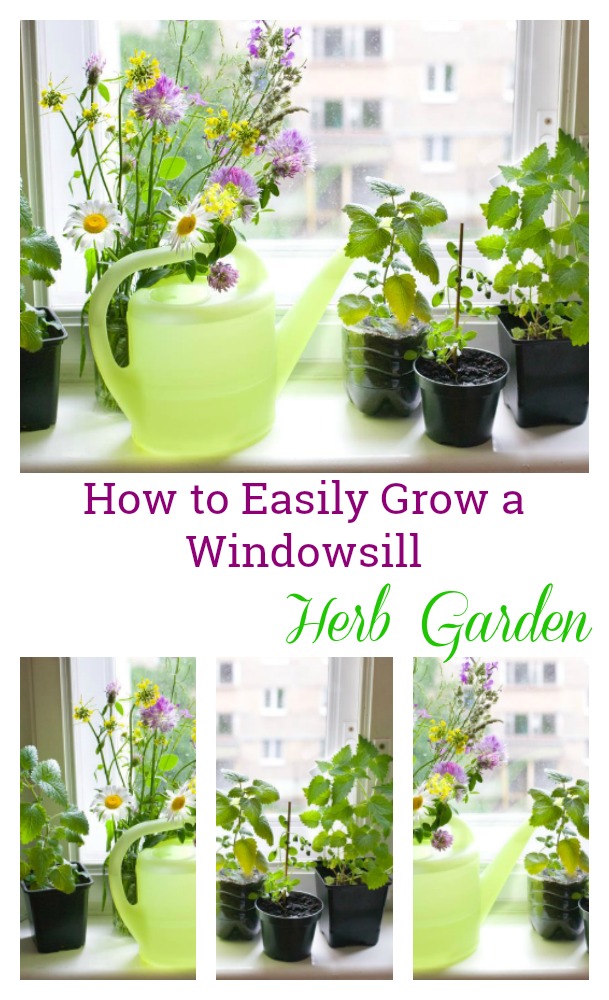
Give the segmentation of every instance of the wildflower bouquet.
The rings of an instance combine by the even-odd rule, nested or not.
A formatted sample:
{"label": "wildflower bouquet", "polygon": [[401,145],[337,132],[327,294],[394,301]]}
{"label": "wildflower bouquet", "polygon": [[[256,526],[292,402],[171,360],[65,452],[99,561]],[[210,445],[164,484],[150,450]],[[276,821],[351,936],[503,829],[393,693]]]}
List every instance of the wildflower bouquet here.
{"label": "wildflower bouquet", "polygon": [[[458,681],[448,681],[441,686],[431,715],[423,705],[415,704],[413,711],[413,842],[418,845],[428,841],[437,852],[448,849],[454,840],[447,827],[456,804],[468,801],[469,796],[488,774],[507,762],[507,754],[503,742],[495,735],[485,731],[498,720],[492,717],[501,689],[494,686],[497,663],[468,658],[462,664]],[[415,694],[428,688],[423,681],[424,667],[415,659],[414,672]]]}
{"label": "wildflower bouquet", "polygon": [[[297,63],[295,47],[302,30],[298,27],[281,28],[273,22],[255,21],[247,47],[230,60],[222,57],[216,80],[203,80],[203,96],[186,83],[197,70],[198,54],[212,22],[168,22],[176,60],[163,68],[151,54],[136,49],[119,77],[104,80],[105,58],[95,53],[86,61],[84,87],[78,94],[51,81],[42,92],[40,106],[62,118],[70,133],[75,164],[69,190],[79,184],[85,198],[75,204],[63,232],[85,256],[87,296],[112,262],[136,251],[168,244],[176,250],[192,248],[192,259],[164,268],[143,272],[124,281],[115,295],[108,316],[108,333],[115,358],[121,366],[127,363],[126,311],[130,296],[136,288],[148,286],[171,273],[185,272],[190,280],[202,275],[217,292],[227,291],[238,282],[238,270],[223,260],[237,244],[237,223],[257,223],[272,197],[279,196],[281,183],[313,166],[311,143],[295,129],[281,127],[286,117],[295,110],[289,94],[301,79],[303,66]],[[98,376],[98,398],[110,407],[117,406]]]}
{"label": "wildflower bouquet", "polygon": [[167,819],[176,823],[176,834],[163,834],[132,845],[126,857],[122,870],[125,892],[130,902],[136,902],[135,864],[139,850],[167,837],[177,836],[183,840],[196,834],[196,785],[195,770],[196,722],[189,709],[174,702],[183,675],[189,668],[189,662],[178,658],[167,663],[169,678],[169,695],[162,694],[158,684],[146,677],[138,683],[132,696],[120,699],[120,683],[111,681],[105,689],[106,701],[100,710],[80,701],[74,708],[74,721],[88,726],[93,734],[99,764],[96,772],[97,788],[90,810],[105,824],[107,853],[126,829],[148,820]]}

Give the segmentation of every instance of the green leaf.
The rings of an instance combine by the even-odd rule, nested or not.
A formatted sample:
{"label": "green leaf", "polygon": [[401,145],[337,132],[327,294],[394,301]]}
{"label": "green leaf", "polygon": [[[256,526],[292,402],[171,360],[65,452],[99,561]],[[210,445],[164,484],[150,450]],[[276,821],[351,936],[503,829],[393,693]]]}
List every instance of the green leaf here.
{"label": "green leaf", "polygon": [[564,257],[553,262],[549,269],[549,277],[552,284],[560,296],[567,296],[584,288],[588,282],[588,265],[580,261],[570,262]]}
{"label": "green leaf", "polygon": [[521,169],[525,171],[539,171],[546,167],[550,159],[549,150],[546,144],[542,143],[531,151],[522,161],[521,165]]}
{"label": "green leaf", "polygon": [[88,295],[91,292],[97,272],[97,253],[94,247],[89,247],[84,253],[86,268],[86,286],[85,290]]}
{"label": "green leaf", "polygon": [[104,83],[100,82],[97,86],[98,91],[105,101],[110,102],[110,92],[108,88]]}
{"label": "green leaf", "polygon": [[520,178],[522,171],[520,167],[513,165],[505,165],[499,167],[500,170],[505,180],[509,182],[516,181]]}
{"label": "green leaf", "polygon": [[400,244],[410,257],[417,249],[423,237],[423,229],[421,223],[415,217],[407,218],[398,217],[393,219],[392,227]]}
{"label": "green leaf", "polygon": [[421,224],[423,226],[434,226],[447,220],[447,212],[445,206],[436,199],[421,192],[411,192],[410,198],[407,202],[401,203],[399,207],[404,211],[413,213]]}
{"label": "green leaf", "polygon": [[416,287],[415,278],[409,274],[401,274],[388,277],[384,284],[384,293],[386,300],[394,315],[400,324],[406,325],[414,310]]}
{"label": "green leaf", "polygon": [[553,804],[551,800],[549,804],[542,800],[536,800],[533,805],[530,823],[533,826],[543,826],[549,829],[553,829],[556,825],[557,821],[561,819],[562,813],[561,808]]}
{"label": "green leaf", "polygon": [[509,228],[515,222],[518,217],[518,208],[519,198],[517,192],[504,185],[502,185],[494,190],[489,200],[487,210],[487,222],[489,227],[496,226],[504,228]]}
{"label": "green leaf", "polygon": [[31,209],[27,199],[21,189],[20,194],[20,228],[29,234],[33,228],[33,222]]}
{"label": "green leaf", "polygon": [[335,830],[328,835],[327,844],[328,847],[336,848],[340,848],[345,846],[347,842],[347,836],[345,832],[340,830]]}
{"label": "green leaf", "polygon": [[20,803],[20,837],[21,843],[27,844],[34,840],[39,836],[43,829],[47,820],[47,813],[43,806],[37,802],[32,803]]}
{"label": "green leaf", "polygon": [[347,294],[340,298],[338,304],[338,314],[341,320],[347,325],[355,325],[368,316],[372,308],[370,300],[364,295]]}
{"label": "green leaf", "polygon": [[332,784],[332,801],[334,805],[345,799],[347,799],[353,787],[355,780],[355,776],[352,774],[348,774],[335,777]]}
{"label": "green leaf", "polygon": [[321,814],[319,810],[313,809],[309,809],[299,814],[300,821],[308,828],[314,828],[318,826],[320,822]]}
{"label": "green leaf", "polygon": [[89,833],[89,822],[85,814],[77,808],[73,807],[61,813],[60,820],[64,827],[70,832],[81,835],[85,835]]}
{"label": "green leaf", "polygon": [[432,298],[432,307],[438,307],[443,303],[445,294],[445,290],[443,289],[434,294]]}
{"label": "green leaf", "polygon": [[61,267],[61,253],[58,245],[54,237],[50,236],[42,229],[36,227],[32,233],[21,240],[21,255],[45,267],[56,270]]}
{"label": "green leaf", "polygon": [[380,754],[378,757],[370,762],[370,770],[379,781],[383,782],[387,775],[389,767],[392,761],[392,757],[387,754]]}
{"label": "green leaf", "polygon": [[309,805],[324,805],[329,801],[331,793],[331,784],[329,780],[320,775],[313,778],[308,787],[304,789],[306,800]]}
{"label": "green leaf", "polygon": [[386,229],[381,227],[378,219],[367,209],[362,206],[348,204],[343,209],[351,221],[348,240],[345,250],[346,256],[350,258],[366,257],[370,261],[378,263],[381,259],[384,250],[391,242],[390,234]]}
{"label": "green leaf", "polygon": [[424,323],[430,321],[432,317],[432,309],[430,304],[426,297],[421,292],[417,290],[414,303],[413,311],[416,317]]}
{"label": "green leaf", "polygon": [[166,772],[171,770],[179,764],[179,756],[173,753],[166,753],[161,756],[157,764],[157,770],[161,772]]}
{"label": "green leaf", "polygon": [[159,168],[158,175],[163,180],[171,180],[175,179],[181,175],[187,165],[187,161],[182,156],[168,156],[163,159]]}
{"label": "green leaf", "polygon": [[51,869],[48,875],[49,880],[54,887],[65,894],[70,894],[75,891],[76,882],[74,869],[67,861],[53,869]]}
{"label": "green leaf", "polygon": [[264,804],[269,804],[280,799],[279,793],[275,787],[269,783],[256,778],[252,784],[253,793],[260,802]]}
{"label": "green leaf", "polygon": [[28,272],[33,281],[42,281],[48,287],[55,283],[55,277],[47,268],[33,261],[29,261]]}
{"label": "green leaf", "polygon": [[341,768],[350,763],[353,755],[350,744],[347,744],[337,751],[331,759],[332,768]]}
{"label": "green leaf", "polygon": [[226,829],[231,829],[233,822],[239,815],[239,811],[231,802],[227,796],[217,790],[216,795],[216,825]]}
{"label": "green leaf", "polygon": [[68,805],[68,798],[66,790],[61,777],[61,770],[57,761],[50,759],[38,763],[31,772],[31,780],[37,784],[43,794],[58,804],[65,807]]}
{"label": "green leaf", "polygon": [[378,889],[385,885],[388,881],[389,877],[387,873],[381,868],[374,868],[362,875],[362,880],[370,890]]}
{"label": "green leaf", "polygon": [[581,212],[576,215],[571,224],[571,230],[576,244],[579,250],[586,254],[589,252],[589,217],[588,213]]}
{"label": "green leaf", "polygon": [[396,197],[402,195],[405,190],[403,187],[392,184],[380,178],[368,176],[365,179],[371,190],[382,197]]}
{"label": "green leaf", "polygon": [[499,234],[483,236],[474,243],[481,254],[491,260],[500,260],[503,254],[506,244],[505,238]]}
{"label": "green leaf", "polygon": [[522,197],[521,204],[521,216],[523,227],[536,220],[542,218],[552,200],[553,194],[552,187],[546,183],[534,185],[527,188]]}
{"label": "green leaf", "polygon": [[551,239],[551,234],[545,225],[544,220],[536,220],[521,228],[516,230],[509,235],[508,248],[523,250],[530,249],[540,254],[547,246]]}
{"label": "green leaf", "polygon": [[548,864],[548,858],[540,852],[532,852],[525,855],[524,863],[526,871],[530,874],[536,874],[544,870]]}
{"label": "green leaf", "polygon": [[397,213],[397,207],[391,203],[383,202],[376,208],[374,213],[376,217],[381,218],[389,218],[394,217]]}
{"label": "green leaf", "polygon": [[312,849],[316,852],[320,852],[327,845],[328,839],[328,834],[324,831],[320,831],[312,841]]}
{"label": "green leaf", "polygon": [[568,838],[560,841],[557,846],[557,852],[561,862],[568,875],[572,876],[578,868],[580,858],[581,848],[580,841],[576,838]]}
{"label": "green leaf", "polygon": [[258,849],[255,839],[251,837],[245,837],[237,840],[234,846],[234,851],[235,857],[241,868],[246,876],[251,875],[256,863]]}
{"label": "green leaf", "polygon": [[429,277],[434,285],[438,284],[439,280],[439,272],[436,260],[430,246],[426,241],[422,241],[417,247],[414,247],[410,255],[414,267],[421,273]]}
{"label": "green leaf", "polygon": [[24,746],[20,751],[20,771],[31,771],[38,761],[38,755],[37,748],[32,745]]}
{"label": "green leaf", "polygon": [[249,780],[247,776],[231,770],[227,769],[221,769],[221,772],[227,781],[234,784],[241,784],[246,782]]}
{"label": "green leaf", "polygon": [[256,835],[270,846],[273,844],[274,836],[269,823],[265,816],[262,814],[254,821],[252,821],[252,826]]}
{"label": "green leaf", "polygon": [[507,264],[497,272],[493,283],[493,287],[499,294],[506,294],[511,286],[517,283],[517,270],[515,264]]}
{"label": "green leaf", "polygon": [[533,261],[522,266],[518,271],[518,286],[522,288],[525,287],[533,287],[539,285],[541,282],[543,272]]}

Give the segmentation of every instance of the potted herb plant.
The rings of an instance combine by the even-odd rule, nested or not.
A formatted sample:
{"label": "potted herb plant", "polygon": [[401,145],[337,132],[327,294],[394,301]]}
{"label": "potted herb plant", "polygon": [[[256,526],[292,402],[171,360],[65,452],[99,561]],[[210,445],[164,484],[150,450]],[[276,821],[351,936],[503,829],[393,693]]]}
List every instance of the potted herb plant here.
{"label": "potted herb plant", "polygon": [[[26,291],[22,280],[20,291],[20,424],[22,432],[46,429],[54,425],[57,417],[61,347],[68,335],[55,313],[47,307],[34,307],[26,302]],[[42,282],[49,287],[55,282],[53,271],[61,268],[61,254],[56,240],[41,228],[34,226],[31,209],[21,187],[20,194],[20,277]]]}
{"label": "potted herb plant", "polygon": [[430,246],[424,238],[425,230],[447,220],[446,209],[439,201],[419,191],[405,197],[405,188],[371,176],[366,180],[372,191],[383,199],[375,211],[356,204],[347,204],[343,210],[351,221],[345,253],[348,258],[363,258],[373,265],[369,270],[356,272],[355,276],[365,284],[361,292],[342,296],[338,304],[338,312],[343,324],[343,350],[347,394],[356,407],[368,415],[396,414],[407,417],[420,404],[420,395],[413,372],[412,361],[422,346],[431,316],[431,306],[418,287],[414,270],[426,276],[436,285],[439,280],[438,266]]}
{"label": "potted herb plant", "polygon": [[589,885],[587,888],[587,895],[579,900],[579,906],[583,921],[587,949],[589,950]]}
{"label": "potted herb plant", "polygon": [[216,795],[216,825],[226,832],[217,838],[217,881],[216,885],[217,903],[216,934],[223,940],[250,940],[258,933],[260,924],[255,900],[262,890],[268,863],[259,846],[260,840],[272,847],[274,840],[273,832],[264,812],[264,807],[280,799],[276,787],[257,779],[252,781],[246,776],[230,770],[223,770],[222,774],[232,787],[227,793],[217,790]]}
{"label": "potted herb plant", "polygon": [[[79,863],[73,863],[65,858],[65,847],[70,844],[81,846],[90,828],[86,816],[69,802],[59,765],[54,759],[40,761],[36,747],[27,745],[20,750],[20,839],[22,846],[20,867],[21,884],[34,934],[34,941],[39,952],[44,953],[81,948],[86,939],[88,891],[93,881],[87,870]],[[59,812],[51,816],[45,803],[47,799],[59,808]]]}
{"label": "potted herb plant", "polygon": [[528,900],[530,920],[533,927],[543,938],[555,940],[573,940],[582,933],[584,922],[579,903],[587,894],[589,860],[581,842],[589,838],[589,783],[583,779],[573,780],[570,776],[547,769],[546,774],[554,786],[551,793],[535,788],[529,790],[533,803],[530,825],[545,828],[546,833],[537,837],[542,849],[525,855],[525,867],[528,873]]}
{"label": "potted herb plant", "polygon": [[[377,748],[371,741],[360,735],[355,750],[347,743],[329,761],[317,761],[319,772],[303,791],[310,808],[299,815],[303,825],[318,830],[310,846],[317,855],[315,863],[317,892],[324,904],[320,926],[331,947],[354,945],[375,945],[379,938],[381,921],[392,873],[393,861],[389,845],[393,821],[393,782],[388,776],[392,758]],[[357,793],[356,801],[352,801],[352,793]]]}
{"label": "potted herb plant", "polygon": [[511,367],[503,397],[521,427],[549,424],[581,424],[586,418],[588,407],[589,356],[589,222],[588,207],[589,159],[587,150],[578,141],[561,130],[553,156],[544,142],[533,150],[516,166],[500,167],[506,183],[496,188],[482,209],[491,232],[475,243],[484,256],[503,265],[494,277],[494,289],[503,297],[498,322],[501,352]]}
{"label": "potted herb plant", "polygon": [[[450,293],[455,292],[454,312],[444,319],[432,323],[427,338],[424,352],[414,360],[415,375],[421,389],[424,421],[427,435],[437,443],[459,447],[469,447],[481,444],[490,439],[500,393],[506,381],[509,366],[505,360],[492,352],[473,348],[467,345],[476,337],[475,331],[462,327],[462,301],[471,299],[474,290],[463,281],[463,241],[464,227],[461,223],[458,247],[451,243],[446,246],[454,262],[449,272],[445,290],[434,297],[434,304],[440,304],[445,294],[450,309]],[[484,279],[480,273],[477,277],[479,286]]]}
{"label": "potted herb plant", "polygon": [[264,953],[273,959],[287,962],[300,961],[310,956],[316,927],[322,912],[323,904],[319,897],[295,890],[300,880],[288,876],[288,864],[297,852],[295,847],[290,847],[291,803],[288,803],[288,818],[279,817],[286,830],[280,837],[279,848],[284,850],[283,868],[268,874],[264,881],[263,890],[255,904],[260,917]]}

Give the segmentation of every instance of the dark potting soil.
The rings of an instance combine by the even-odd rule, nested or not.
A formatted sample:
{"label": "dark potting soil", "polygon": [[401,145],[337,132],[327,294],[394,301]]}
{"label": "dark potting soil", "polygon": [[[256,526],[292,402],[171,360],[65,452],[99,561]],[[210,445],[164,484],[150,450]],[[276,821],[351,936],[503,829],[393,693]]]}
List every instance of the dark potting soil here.
{"label": "dark potting soil", "polygon": [[274,902],[272,900],[264,898],[258,900],[258,904],[259,908],[272,915],[283,917],[303,917],[315,914],[319,908],[319,902],[317,898],[304,893],[295,892],[290,893],[286,901],[282,904]]}
{"label": "dark potting soil", "polygon": [[420,358],[417,363],[417,368],[420,374],[431,380],[445,384],[470,385],[480,385],[492,382],[504,375],[506,368],[505,363],[499,356],[475,349],[469,349],[458,358],[456,368],[441,364],[430,358]]}

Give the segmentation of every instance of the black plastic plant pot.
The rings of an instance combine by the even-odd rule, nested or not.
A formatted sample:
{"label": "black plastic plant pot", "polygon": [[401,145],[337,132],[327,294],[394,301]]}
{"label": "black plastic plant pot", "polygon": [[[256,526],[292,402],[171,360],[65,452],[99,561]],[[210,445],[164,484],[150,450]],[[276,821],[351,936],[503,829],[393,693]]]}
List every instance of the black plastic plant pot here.
{"label": "black plastic plant pot", "polygon": [[405,328],[386,322],[381,330],[365,322],[355,326],[343,328],[343,357],[347,395],[353,404],[365,415],[383,417],[388,416],[409,417],[420,404],[420,392],[413,370],[413,362],[404,358],[405,353],[420,347],[428,328],[417,321]]}
{"label": "black plastic plant pot", "polygon": [[[56,424],[58,403],[61,351],[62,342],[67,338],[67,333],[52,310],[45,308],[38,311],[44,313],[46,319],[60,325],[62,329],[43,339],[43,345],[39,351],[29,352],[20,348],[20,431],[33,431],[46,429]],[[54,332],[51,326],[49,333]]]}
{"label": "black plastic plant pot", "polygon": [[260,922],[256,905],[256,898],[262,890],[264,878],[260,876],[247,881],[239,881],[228,878],[222,872],[216,883],[216,933],[219,938],[230,941],[252,940],[258,933],[260,929]]}
{"label": "black plastic plant pot", "polygon": [[589,898],[584,898],[579,901],[579,905],[583,920],[586,944],[587,949],[589,950]]}
{"label": "black plastic plant pot", "polygon": [[568,339],[544,340],[517,340],[511,335],[514,328],[523,325],[519,318],[502,312],[498,317],[499,346],[501,354],[511,367],[504,391],[504,401],[511,410],[519,426],[528,427],[556,424],[579,425],[585,421],[588,411],[589,389],[589,346],[574,347]]}
{"label": "black plastic plant pot", "polygon": [[28,914],[34,934],[34,939],[37,950],[41,953],[48,953],[82,948],[85,943],[87,926],[88,898],[88,891],[92,884],[92,879],[88,872],[81,864],[76,864],[81,877],[73,893],[67,894],[55,889],[30,890],[22,880],[21,886],[25,896]]}
{"label": "black plastic plant pot", "polygon": [[[427,435],[435,442],[455,447],[470,447],[482,444],[490,439],[500,394],[508,375],[508,363],[492,352],[468,348],[463,351],[458,363],[465,370],[488,369],[488,381],[455,381],[446,370],[446,366],[439,366],[432,359],[418,358],[414,364],[415,375],[421,388],[424,420]],[[443,371],[437,374],[447,375],[447,381],[436,380],[435,371],[440,367]],[[472,375],[472,379],[483,376]]]}
{"label": "black plastic plant pot", "polygon": [[388,891],[388,884],[378,889],[369,889],[364,884],[344,885],[326,885],[323,876],[334,875],[330,870],[319,867],[316,871],[316,891],[324,905],[319,928],[331,947],[336,948],[355,945],[366,946],[373,946],[378,943],[382,918]]}
{"label": "black plastic plant pot", "polygon": [[262,933],[263,950],[267,956],[278,961],[289,962],[301,961],[310,957],[316,928],[322,909],[322,901],[311,894],[299,892],[289,893],[285,910],[281,905],[266,898],[259,899],[256,904],[260,917]]}
{"label": "black plastic plant pot", "polygon": [[542,873],[536,876],[528,875],[528,906],[531,925],[540,936],[549,940],[575,940],[581,935],[584,925],[583,917],[579,904],[580,900],[587,890],[587,875],[567,882],[557,881],[546,874]]}

